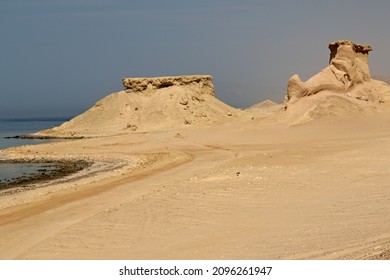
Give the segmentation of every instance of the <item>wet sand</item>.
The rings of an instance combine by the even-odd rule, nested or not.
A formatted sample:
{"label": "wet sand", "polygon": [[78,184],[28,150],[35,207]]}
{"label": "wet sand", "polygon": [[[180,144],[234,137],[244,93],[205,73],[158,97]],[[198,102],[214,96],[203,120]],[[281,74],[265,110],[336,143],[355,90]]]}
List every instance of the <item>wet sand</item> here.
{"label": "wet sand", "polygon": [[23,191],[26,189],[31,189],[39,186],[46,182],[64,177],[88,167],[92,164],[84,160],[66,161],[28,161],[21,159],[16,160],[10,160],[0,161],[0,167],[5,169],[13,175],[11,176],[7,175],[6,179],[0,180],[0,195],[8,195],[17,192]]}

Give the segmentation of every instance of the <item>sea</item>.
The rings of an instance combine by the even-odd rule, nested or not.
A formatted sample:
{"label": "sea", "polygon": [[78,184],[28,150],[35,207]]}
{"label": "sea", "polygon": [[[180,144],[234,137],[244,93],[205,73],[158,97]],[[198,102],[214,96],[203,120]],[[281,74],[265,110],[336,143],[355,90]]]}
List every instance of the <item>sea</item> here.
{"label": "sea", "polygon": [[[8,118],[0,119],[0,150],[10,147],[26,145],[37,144],[54,140],[27,139],[7,138],[8,137],[12,137],[20,135],[30,134],[44,129],[48,129],[59,125],[71,119],[69,116],[64,118]],[[8,182],[20,177],[39,172],[42,168],[47,169],[47,165],[43,163],[2,163],[0,160],[0,184]]]}

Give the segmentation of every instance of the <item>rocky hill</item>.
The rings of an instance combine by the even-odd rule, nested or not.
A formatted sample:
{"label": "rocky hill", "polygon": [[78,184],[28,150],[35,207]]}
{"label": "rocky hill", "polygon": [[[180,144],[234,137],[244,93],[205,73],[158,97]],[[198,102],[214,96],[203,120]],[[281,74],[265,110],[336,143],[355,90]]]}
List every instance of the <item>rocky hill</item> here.
{"label": "rocky hill", "polygon": [[313,119],[324,118],[332,116],[346,116],[369,111],[377,111],[389,105],[390,101],[390,86],[384,82],[371,78],[370,70],[368,60],[368,53],[372,50],[371,46],[358,44],[347,40],[343,40],[329,43],[330,55],[329,65],[320,72],[304,82],[296,75],[292,76],[288,82],[286,100],[285,105],[286,113],[292,121],[296,122],[309,121]]}
{"label": "rocky hill", "polygon": [[99,101],[89,110],[56,128],[40,132],[40,136],[67,137],[75,137],[96,136],[173,129],[180,127],[202,126],[227,122],[247,115],[241,110],[230,107],[216,98],[211,75],[198,76],[182,76],[147,78],[124,78],[123,83],[125,90],[111,94]]}

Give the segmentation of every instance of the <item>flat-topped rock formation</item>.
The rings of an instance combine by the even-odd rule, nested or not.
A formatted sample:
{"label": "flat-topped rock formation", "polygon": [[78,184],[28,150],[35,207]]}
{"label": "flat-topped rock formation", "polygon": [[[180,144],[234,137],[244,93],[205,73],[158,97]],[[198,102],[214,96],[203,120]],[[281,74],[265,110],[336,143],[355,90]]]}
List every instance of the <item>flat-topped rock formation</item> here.
{"label": "flat-topped rock formation", "polygon": [[139,92],[147,90],[154,90],[168,87],[173,86],[184,86],[196,84],[199,86],[202,94],[209,94],[214,96],[214,88],[211,75],[193,75],[189,76],[171,76],[165,77],[143,78],[124,78],[122,79],[126,92]]}
{"label": "flat-topped rock formation", "polygon": [[159,130],[168,130],[182,127],[201,126],[229,122],[240,119],[239,117],[249,117],[247,113],[241,110],[233,108],[215,98],[214,88],[211,75],[195,75],[193,76],[160,77],[150,78],[127,78],[123,79],[124,90],[110,94],[98,102],[89,110],[58,127],[38,133],[39,136],[52,137],[83,137],[120,134],[138,132],[145,132]]}

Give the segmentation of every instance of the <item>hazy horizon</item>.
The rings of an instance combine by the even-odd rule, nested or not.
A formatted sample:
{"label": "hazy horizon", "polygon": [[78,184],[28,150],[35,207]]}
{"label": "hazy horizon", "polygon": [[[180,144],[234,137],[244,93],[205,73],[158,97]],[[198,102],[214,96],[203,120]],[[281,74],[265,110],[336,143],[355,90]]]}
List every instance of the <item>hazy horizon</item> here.
{"label": "hazy horizon", "polygon": [[297,73],[305,80],[326,66],[329,58],[328,42],[342,39],[347,39],[374,47],[370,57],[371,74],[375,75],[390,76],[390,58],[387,53],[390,42],[389,18],[390,2],[375,0],[369,2],[360,0],[302,1],[236,1],[228,0],[188,1],[170,0],[166,1],[80,0],[37,1],[17,0],[2,0],[0,4],[1,59],[0,108],[0,118],[29,117],[66,117],[80,114],[109,93],[122,90],[121,78],[201,74],[212,74],[218,99],[236,107],[246,107],[267,99],[280,102],[284,97],[288,78]]}

